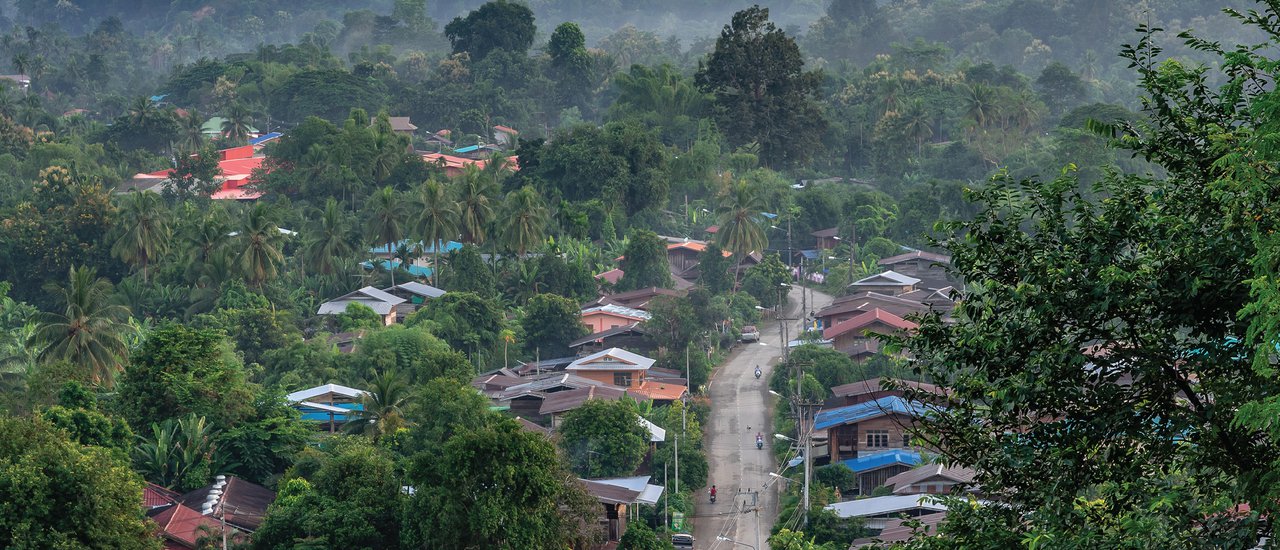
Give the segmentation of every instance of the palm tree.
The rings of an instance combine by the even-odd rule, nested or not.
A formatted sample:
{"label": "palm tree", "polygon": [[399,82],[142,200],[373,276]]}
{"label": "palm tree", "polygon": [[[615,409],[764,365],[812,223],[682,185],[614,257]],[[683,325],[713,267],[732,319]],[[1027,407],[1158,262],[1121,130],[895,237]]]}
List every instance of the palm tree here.
{"label": "palm tree", "polygon": [[150,437],[139,433],[137,446],[133,449],[132,457],[135,468],[146,480],[165,487],[186,490],[199,486],[207,482],[206,476],[223,473],[228,469],[226,454],[215,444],[219,431],[202,416],[192,413],[185,417],[152,424]]}
{"label": "palm tree", "polygon": [[237,259],[239,267],[250,285],[259,288],[268,280],[275,277],[283,259],[279,244],[282,237],[278,227],[271,218],[271,212],[265,203],[255,203],[247,213],[242,227],[238,236],[241,244],[241,251]]}
{"label": "palm tree", "polygon": [[404,413],[411,402],[412,396],[411,387],[407,380],[395,370],[389,370],[375,375],[366,385],[370,389],[358,400],[362,408],[351,411],[353,419],[346,423],[343,430],[352,433],[362,433],[376,439],[393,434],[400,428],[407,425]]}
{"label": "palm tree", "polygon": [[203,265],[219,252],[229,241],[230,224],[225,215],[223,210],[216,209],[201,217],[198,222],[188,228],[184,236],[184,240],[188,251],[188,261],[186,274],[188,281],[195,281],[201,273]]}
{"label": "palm tree", "polygon": [[416,191],[412,200],[412,209],[419,215],[413,222],[413,234],[432,247],[434,257],[432,274],[435,284],[439,285],[440,258],[441,250],[447,242],[458,234],[458,204],[450,198],[443,184],[431,178],[423,183]]}
{"label": "palm tree", "polygon": [[243,143],[248,140],[249,127],[251,120],[251,116],[248,109],[242,104],[238,102],[231,105],[228,109],[224,120],[222,124],[222,131],[224,136],[232,142],[238,144]]}
{"label": "palm tree", "polygon": [[183,151],[190,152],[195,152],[200,150],[204,143],[204,139],[203,126],[205,122],[197,110],[192,109],[188,113],[186,117],[182,119],[181,124],[179,142],[179,146]]}
{"label": "palm tree", "polygon": [[917,156],[922,155],[922,145],[923,141],[932,137],[933,133],[930,116],[923,102],[918,99],[909,103],[901,114],[901,122],[904,133],[909,137],[917,141]]}
{"label": "palm tree", "polygon": [[764,199],[743,180],[722,195],[716,212],[720,229],[717,234],[718,242],[722,248],[733,253],[735,260],[740,262],[743,257],[753,251],[763,252],[767,247],[767,239],[764,229],[758,221],[764,208]]}
{"label": "palm tree", "polygon": [[28,340],[27,346],[44,346],[38,358],[43,362],[66,360],[86,371],[94,383],[109,387],[113,384],[115,374],[120,370],[127,351],[125,339],[129,309],[111,301],[113,289],[109,281],[96,277],[96,270],[90,267],[72,267],[69,271],[69,287],[48,287],[66,307],[62,313],[42,312],[35,317],[38,327]]}
{"label": "palm tree", "polygon": [[467,165],[457,180],[459,192],[459,212],[460,228],[465,241],[479,245],[485,242],[487,229],[492,220],[493,214],[490,198],[497,193],[497,189],[494,181],[472,165]]}
{"label": "palm tree", "polygon": [[141,267],[144,282],[148,281],[148,266],[151,261],[162,255],[167,248],[171,234],[168,213],[157,194],[142,191],[133,193],[122,200],[120,211],[121,233],[111,248],[112,255],[125,262]]}
{"label": "palm tree", "polygon": [[983,84],[975,84],[971,86],[965,86],[962,101],[963,114],[974,121],[978,128],[986,128],[996,113],[996,95],[993,89]]}
{"label": "palm tree", "polygon": [[315,267],[317,272],[328,275],[336,272],[336,259],[350,256],[355,253],[356,248],[351,239],[350,225],[335,199],[328,198],[325,207],[316,221],[304,246],[305,263]]}
{"label": "palm tree", "polygon": [[515,333],[510,329],[504,329],[500,333],[500,337],[504,345],[504,368],[509,367],[508,350],[508,346],[515,342]]}
{"label": "palm tree", "polygon": [[395,286],[395,274],[396,266],[394,262],[395,250],[395,244],[404,238],[405,232],[406,208],[398,193],[388,185],[374,192],[367,201],[365,207],[371,214],[366,223],[366,232],[367,238],[376,243],[386,243],[389,254],[388,265],[391,272],[392,285]]}
{"label": "palm tree", "polygon": [[132,125],[136,127],[144,127],[150,124],[158,115],[158,110],[149,98],[145,97],[138,97],[133,100],[128,110],[129,118]]}
{"label": "palm tree", "polygon": [[543,239],[549,218],[549,213],[540,194],[531,186],[527,185],[508,194],[503,206],[503,225],[502,236],[506,246],[517,253],[517,258],[523,258],[527,251]]}

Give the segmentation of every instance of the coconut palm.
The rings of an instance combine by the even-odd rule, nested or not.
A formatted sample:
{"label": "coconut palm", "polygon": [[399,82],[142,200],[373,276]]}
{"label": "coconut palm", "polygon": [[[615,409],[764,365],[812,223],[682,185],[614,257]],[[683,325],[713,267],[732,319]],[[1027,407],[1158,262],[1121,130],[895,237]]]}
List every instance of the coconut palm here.
{"label": "coconut palm", "polygon": [[272,219],[271,212],[265,203],[256,203],[248,211],[238,235],[239,245],[238,266],[251,286],[260,288],[266,281],[275,277],[283,260],[280,244],[282,236],[277,226]]}
{"label": "coconut palm", "polygon": [[206,121],[196,110],[193,109],[188,112],[187,116],[181,119],[180,131],[178,144],[181,150],[188,152],[195,152],[200,150],[204,144],[204,139],[203,126]]}
{"label": "coconut palm", "polygon": [[[397,192],[390,187],[386,186],[374,192],[368,199],[365,205],[365,210],[370,214],[366,222],[366,236],[373,243],[386,244],[389,255],[395,257],[395,244],[404,238],[407,214],[405,204]],[[395,285],[395,275],[396,267],[393,258],[388,260],[391,273],[392,285]]]}
{"label": "coconut palm", "polygon": [[237,102],[231,105],[225,114],[221,129],[224,136],[230,141],[237,144],[243,143],[247,141],[249,132],[249,126],[251,122],[251,116],[249,110],[242,104]]}
{"label": "coconut palm", "polygon": [[479,245],[485,242],[487,234],[487,229],[493,218],[492,198],[497,192],[496,182],[473,165],[465,166],[462,173],[457,179],[460,228],[465,241]]}
{"label": "coconut palm", "polygon": [[502,228],[502,238],[506,247],[516,252],[518,258],[522,258],[530,248],[542,241],[550,215],[541,196],[532,186],[527,185],[508,194],[503,205]]}
{"label": "coconut palm", "polygon": [[111,250],[113,256],[125,262],[138,266],[141,270],[144,282],[148,281],[148,265],[166,251],[171,235],[168,213],[157,194],[148,192],[136,192],[124,197],[120,206],[120,235],[116,238]]}
{"label": "coconut palm", "polygon": [[722,195],[716,212],[720,229],[717,234],[718,242],[722,248],[731,252],[737,261],[753,251],[764,251],[767,247],[767,237],[759,220],[764,208],[764,200],[756,190],[748,185],[744,180],[729,189]]}
{"label": "coconut palm", "polygon": [[27,346],[44,347],[38,356],[41,363],[65,360],[83,369],[94,383],[110,387],[114,382],[114,376],[122,367],[127,351],[125,340],[129,308],[112,302],[113,289],[110,282],[96,276],[96,270],[90,267],[72,267],[69,271],[69,283],[67,287],[52,286],[48,288],[65,307],[63,313],[41,312],[34,317],[38,327],[28,340]]}
{"label": "coconut palm", "polygon": [[202,272],[203,265],[207,262],[227,245],[231,238],[228,234],[232,230],[223,210],[218,209],[204,215],[194,224],[188,227],[183,237],[188,251],[188,260],[186,275],[188,281],[196,281]]}
{"label": "coconut palm", "polygon": [[963,115],[973,120],[978,128],[986,128],[996,115],[998,99],[994,90],[989,86],[982,84],[976,84],[964,87],[961,99],[962,103]]}
{"label": "coconut palm", "polygon": [[930,114],[922,101],[914,100],[906,105],[901,114],[901,123],[903,131],[906,135],[917,142],[917,156],[921,156],[923,141],[933,137],[932,121]]}
{"label": "coconut palm", "polygon": [[351,433],[361,433],[376,439],[393,434],[400,428],[406,426],[405,411],[412,402],[412,388],[405,377],[395,370],[389,370],[376,374],[366,385],[368,391],[359,400],[361,408],[352,411],[352,419],[345,424],[344,431]]}
{"label": "coconut palm", "polygon": [[412,199],[412,210],[418,214],[412,225],[412,234],[421,239],[432,247],[434,257],[432,274],[434,281],[438,285],[441,264],[440,259],[441,250],[447,242],[458,234],[458,204],[450,198],[442,182],[432,179],[426,181],[416,190]]}
{"label": "coconut palm", "polygon": [[317,272],[328,275],[335,273],[337,269],[336,262],[338,258],[348,257],[355,253],[356,248],[352,241],[350,225],[336,200],[329,198],[312,228],[304,245],[303,253],[307,264],[314,267]]}
{"label": "coconut palm", "polygon": [[159,116],[159,111],[148,97],[137,97],[131,103],[128,109],[129,119],[131,123],[134,127],[146,127]]}

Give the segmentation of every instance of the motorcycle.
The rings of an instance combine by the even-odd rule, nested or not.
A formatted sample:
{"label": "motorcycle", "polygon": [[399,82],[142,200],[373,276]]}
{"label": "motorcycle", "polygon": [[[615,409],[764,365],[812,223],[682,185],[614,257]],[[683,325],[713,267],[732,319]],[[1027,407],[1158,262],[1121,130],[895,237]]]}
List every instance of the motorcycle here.
{"label": "motorcycle", "polygon": [[763,448],[763,437],[758,435],[756,439],[756,445],[758,450],[759,450]]}
{"label": "motorcycle", "polygon": [[762,371],[761,371],[760,367],[757,366],[754,372],[755,377],[756,379],[760,379],[762,375]]}
{"label": "motorcycle", "polygon": [[716,501],[716,495],[714,492],[710,494],[710,503],[715,503]]}

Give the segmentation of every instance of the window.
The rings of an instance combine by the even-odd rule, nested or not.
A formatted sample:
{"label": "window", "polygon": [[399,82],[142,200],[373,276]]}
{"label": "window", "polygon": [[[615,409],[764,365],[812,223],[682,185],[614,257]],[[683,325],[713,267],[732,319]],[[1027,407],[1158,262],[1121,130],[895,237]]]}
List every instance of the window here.
{"label": "window", "polygon": [[869,430],[866,435],[866,446],[872,448],[889,446],[889,435],[887,430]]}
{"label": "window", "polygon": [[627,387],[631,386],[632,382],[632,373],[614,373],[614,385],[619,386]]}
{"label": "window", "polygon": [[911,447],[911,439],[910,435],[904,433],[902,437],[902,447],[907,448]]}

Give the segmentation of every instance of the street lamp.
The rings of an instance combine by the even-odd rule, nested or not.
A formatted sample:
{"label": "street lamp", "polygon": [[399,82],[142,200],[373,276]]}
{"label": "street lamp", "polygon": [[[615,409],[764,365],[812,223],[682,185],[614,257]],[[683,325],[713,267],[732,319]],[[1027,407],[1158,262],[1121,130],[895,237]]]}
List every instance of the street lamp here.
{"label": "street lamp", "polygon": [[745,546],[752,549],[752,550],[756,550],[756,547],[748,544],[737,541],[727,537],[721,536],[717,536],[717,540],[724,542],[729,542],[736,545]]}
{"label": "street lamp", "polygon": [[783,434],[778,433],[774,433],[774,437],[778,439],[794,442],[799,442],[798,440],[790,437]]}

